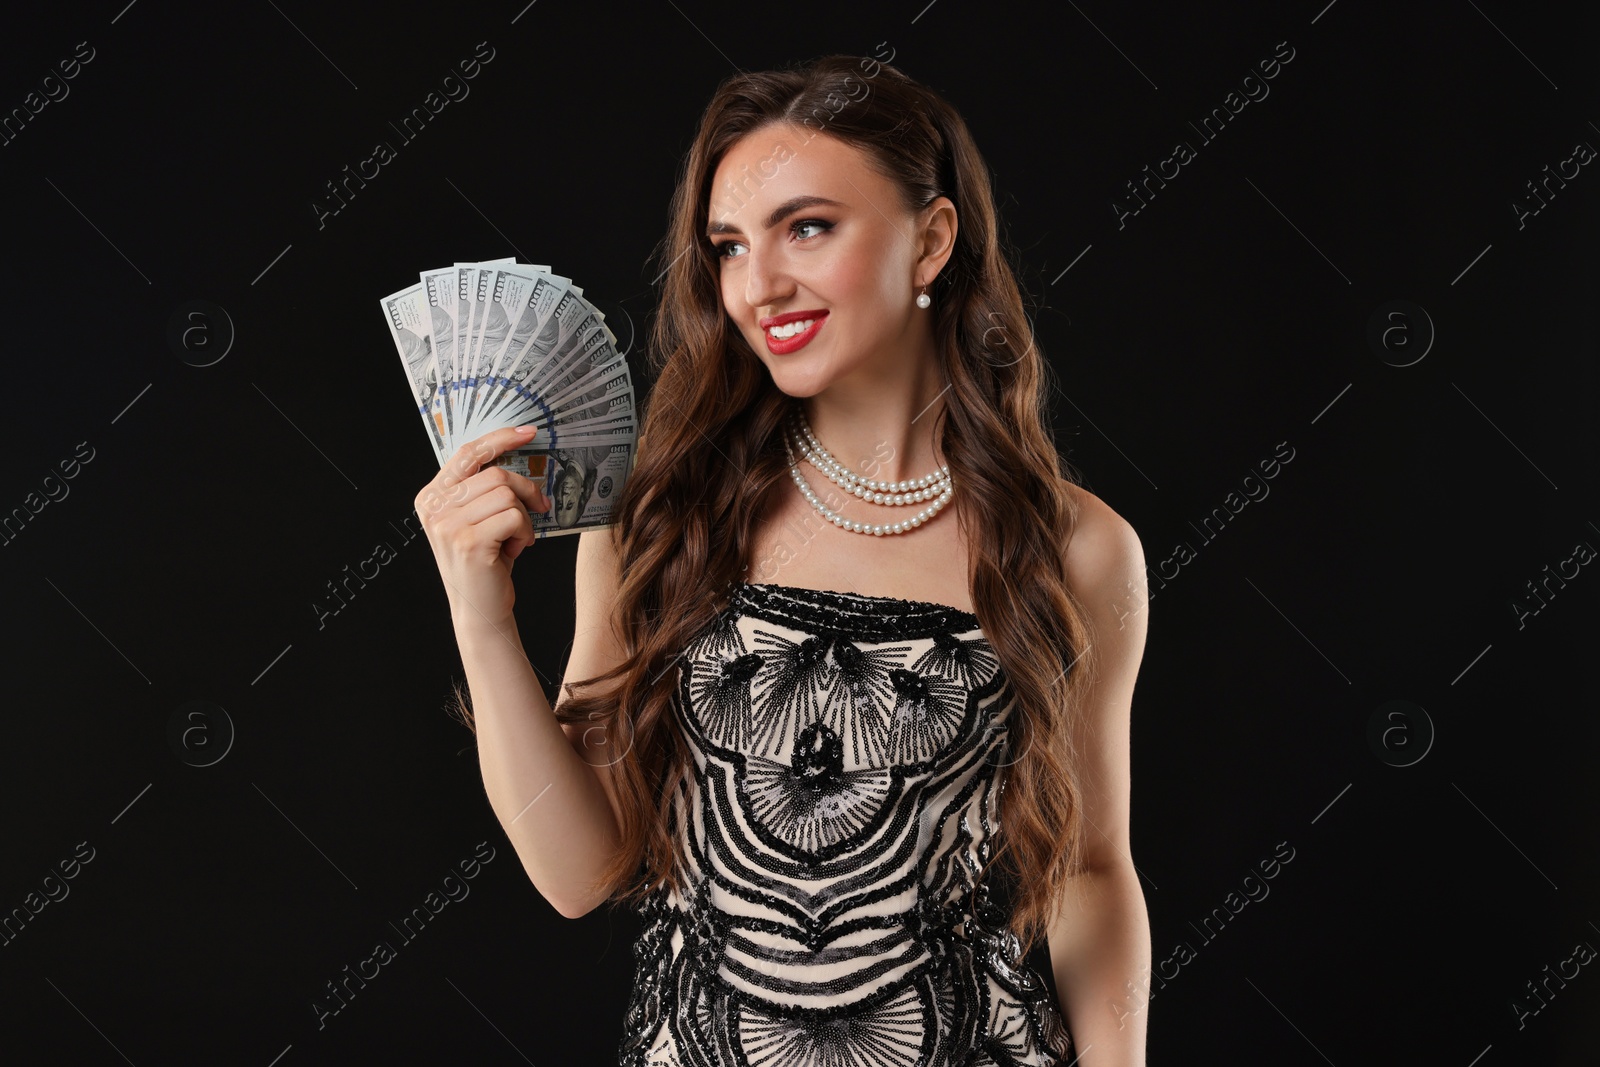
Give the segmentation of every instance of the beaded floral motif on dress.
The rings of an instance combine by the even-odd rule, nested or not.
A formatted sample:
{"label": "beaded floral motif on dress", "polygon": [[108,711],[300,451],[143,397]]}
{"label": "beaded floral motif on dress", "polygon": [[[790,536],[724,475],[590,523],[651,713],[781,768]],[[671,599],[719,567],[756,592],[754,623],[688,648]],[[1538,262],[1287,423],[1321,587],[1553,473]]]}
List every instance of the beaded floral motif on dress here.
{"label": "beaded floral motif on dress", "polygon": [[646,902],[620,1062],[628,1067],[924,1067],[1048,1065],[1069,1062],[1071,1038],[1045,983],[1026,963],[980,875],[991,854],[1005,767],[1011,692],[975,616],[951,607],[907,600],[739,582],[730,589],[728,606],[680,657],[677,714],[691,745],[695,773],[672,800],[688,863],[683,894],[659,891]]}

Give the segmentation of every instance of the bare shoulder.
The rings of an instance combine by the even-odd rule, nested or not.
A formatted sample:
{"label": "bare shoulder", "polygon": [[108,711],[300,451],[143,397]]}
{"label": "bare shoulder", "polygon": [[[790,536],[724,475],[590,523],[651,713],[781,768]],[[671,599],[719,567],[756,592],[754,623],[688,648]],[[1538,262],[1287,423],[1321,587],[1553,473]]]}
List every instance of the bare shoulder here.
{"label": "bare shoulder", "polygon": [[[1085,726],[1091,737],[1120,738],[1120,746],[1127,744],[1132,695],[1144,653],[1148,631],[1148,597],[1144,555],[1140,539],[1130,523],[1096,495],[1070,482],[1067,489],[1078,505],[1077,523],[1065,546],[1066,582],[1083,613],[1092,655],[1090,699]],[[1098,757],[1113,769],[1097,773],[1103,781],[1126,780],[1127,757],[1125,749]],[[1101,744],[1086,739],[1085,745]]]}
{"label": "bare shoulder", "polygon": [[1141,604],[1144,600],[1145,562],[1141,541],[1131,524],[1095,494],[1063,478],[1063,484],[1077,505],[1077,520],[1064,546],[1066,574],[1069,587],[1087,605],[1096,610],[1108,600],[1118,601],[1134,595]]}

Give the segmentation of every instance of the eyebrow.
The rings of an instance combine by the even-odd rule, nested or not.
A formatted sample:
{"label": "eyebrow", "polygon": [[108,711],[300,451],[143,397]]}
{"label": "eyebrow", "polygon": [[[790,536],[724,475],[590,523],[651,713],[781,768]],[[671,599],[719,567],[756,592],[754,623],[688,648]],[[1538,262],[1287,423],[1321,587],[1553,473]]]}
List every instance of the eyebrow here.
{"label": "eyebrow", "polygon": [[[770,229],[789,215],[805,208],[816,206],[845,207],[843,203],[820,196],[810,195],[800,195],[792,198],[777,206],[763,221],[763,228]],[[707,227],[707,237],[722,234],[742,234],[737,226],[725,221],[711,220]]]}

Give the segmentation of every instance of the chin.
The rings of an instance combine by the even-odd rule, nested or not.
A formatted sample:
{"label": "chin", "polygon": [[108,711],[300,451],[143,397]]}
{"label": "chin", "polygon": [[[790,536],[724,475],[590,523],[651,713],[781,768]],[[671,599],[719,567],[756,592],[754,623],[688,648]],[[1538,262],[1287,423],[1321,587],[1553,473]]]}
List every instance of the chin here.
{"label": "chin", "polygon": [[802,399],[811,397],[822,391],[830,382],[825,376],[808,372],[804,368],[784,367],[774,371],[769,364],[769,372],[775,386],[783,393],[793,398]]}

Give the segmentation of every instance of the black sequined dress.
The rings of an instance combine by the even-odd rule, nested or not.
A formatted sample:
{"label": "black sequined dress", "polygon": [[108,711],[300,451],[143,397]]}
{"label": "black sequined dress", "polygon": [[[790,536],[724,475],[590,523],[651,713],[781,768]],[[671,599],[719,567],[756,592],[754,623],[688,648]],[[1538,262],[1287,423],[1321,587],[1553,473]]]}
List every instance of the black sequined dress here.
{"label": "black sequined dress", "polygon": [[1009,750],[1010,690],[975,615],[944,605],[884,597],[739,582],[730,589],[728,606],[680,657],[677,714],[690,742],[696,772],[672,800],[688,858],[686,890],[658,891],[645,905],[620,1061],[625,1067],[930,1067],[1068,1064],[1071,1037],[1044,980],[1022,957],[980,877],[998,828],[996,812]]}

